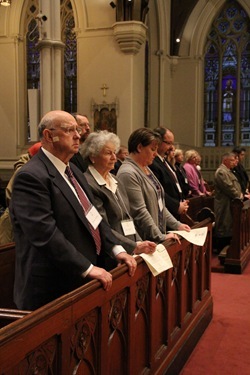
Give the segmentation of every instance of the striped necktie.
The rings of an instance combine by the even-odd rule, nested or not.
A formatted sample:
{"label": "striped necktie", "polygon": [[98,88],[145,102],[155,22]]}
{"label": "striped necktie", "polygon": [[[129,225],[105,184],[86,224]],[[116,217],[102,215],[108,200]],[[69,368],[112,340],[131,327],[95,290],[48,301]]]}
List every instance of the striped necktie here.
{"label": "striped necktie", "polygon": [[[68,176],[69,180],[73,186],[76,191],[77,194],[83,208],[85,215],[87,214],[91,207],[91,204],[87,197],[85,193],[76,179],[73,174],[72,171],[68,165],[65,170],[65,174]],[[93,227],[89,222],[89,227],[90,229],[95,242],[97,255],[98,254],[100,254],[101,246],[101,240],[100,235],[99,228],[94,229]]]}

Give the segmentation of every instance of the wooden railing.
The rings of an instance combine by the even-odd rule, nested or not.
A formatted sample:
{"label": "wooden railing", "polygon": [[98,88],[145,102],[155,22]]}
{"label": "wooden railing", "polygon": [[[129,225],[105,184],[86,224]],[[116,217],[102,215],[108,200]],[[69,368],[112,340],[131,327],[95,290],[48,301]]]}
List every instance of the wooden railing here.
{"label": "wooden railing", "polygon": [[0,246],[0,307],[9,308],[15,308],[15,305],[13,301],[13,287],[14,283],[15,263],[15,243],[10,243],[5,245]]}
{"label": "wooden railing", "polygon": [[239,199],[234,199],[231,204],[231,209],[233,218],[233,222],[232,237],[231,244],[223,250],[219,257],[221,261],[224,266],[225,272],[232,273],[241,274],[245,268],[250,258],[250,199],[243,202]]}
{"label": "wooden railing", "polygon": [[211,221],[214,221],[214,197],[212,196],[196,196],[198,197],[193,197],[189,199],[189,207],[186,213],[181,215],[180,220],[180,221],[185,223],[191,226],[193,226],[195,223],[200,222],[206,218],[210,217]]}
{"label": "wooden railing", "polygon": [[129,276],[125,265],[118,267],[112,271],[113,277],[113,286],[108,292],[104,291],[99,282],[93,281],[30,313],[24,312],[23,317],[0,329],[0,357],[1,375],[42,374],[58,375],[97,374],[105,375],[114,374],[178,374],[200,337],[212,318],[213,306],[211,291],[211,221],[206,220],[197,226],[208,226],[208,236],[203,247],[195,246],[183,239],[180,244],[168,244],[168,250],[174,267],[154,278],[142,258],[137,257],[138,267],[134,277]]}

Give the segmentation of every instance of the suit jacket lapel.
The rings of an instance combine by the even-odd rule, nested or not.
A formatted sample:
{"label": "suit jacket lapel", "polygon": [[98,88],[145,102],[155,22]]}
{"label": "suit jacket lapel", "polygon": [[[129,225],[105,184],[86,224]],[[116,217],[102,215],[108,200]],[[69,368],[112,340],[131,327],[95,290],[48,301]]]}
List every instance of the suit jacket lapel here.
{"label": "suit jacket lapel", "polygon": [[[67,183],[58,171],[53,164],[41,150],[38,156],[46,166],[53,183],[61,192],[70,204],[80,219],[90,232],[89,225],[83,210],[78,200]],[[77,167],[73,166],[74,172],[78,169]]]}

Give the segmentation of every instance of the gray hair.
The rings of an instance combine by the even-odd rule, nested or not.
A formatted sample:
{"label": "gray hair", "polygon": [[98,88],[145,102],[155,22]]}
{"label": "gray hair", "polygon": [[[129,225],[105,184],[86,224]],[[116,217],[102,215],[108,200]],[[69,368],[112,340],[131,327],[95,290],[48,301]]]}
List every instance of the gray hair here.
{"label": "gray hair", "polygon": [[228,153],[224,153],[222,156],[222,162],[223,162],[227,159],[229,159],[233,157],[235,158],[235,156],[236,156],[234,152],[226,152]]}
{"label": "gray hair", "polygon": [[92,156],[94,157],[99,155],[99,154],[108,142],[112,143],[115,146],[116,152],[119,150],[120,145],[120,141],[119,137],[115,134],[106,130],[103,131],[95,132],[90,133],[87,138],[84,142],[82,146],[80,152],[83,158],[85,159]]}
{"label": "gray hair", "polygon": [[55,118],[55,117],[50,114],[46,115],[41,119],[41,120],[38,126],[38,136],[40,140],[43,138],[43,133],[44,129],[51,128],[54,122]]}

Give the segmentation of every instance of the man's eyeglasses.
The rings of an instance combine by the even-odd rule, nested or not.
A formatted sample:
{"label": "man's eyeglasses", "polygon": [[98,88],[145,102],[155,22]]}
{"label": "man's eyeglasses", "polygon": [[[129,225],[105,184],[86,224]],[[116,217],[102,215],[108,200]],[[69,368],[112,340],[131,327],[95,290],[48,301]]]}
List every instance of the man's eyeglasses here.
{"label": "man's eyeglasses", "polygon": [[[67,134],[72,134],[76,132],[76,130],[78,134],[81,135],[83,131],[84,130],[80,127],[68,127],[60,126],[61,129]],[[49,130],[56,130],[59,128],[49,128]]]}
{"label": "man's eyeglasses", "polygon": [[90,123],[85,123],[87,122],[83,123],[78,122],[78,125],[84,128],[90,128]]}

